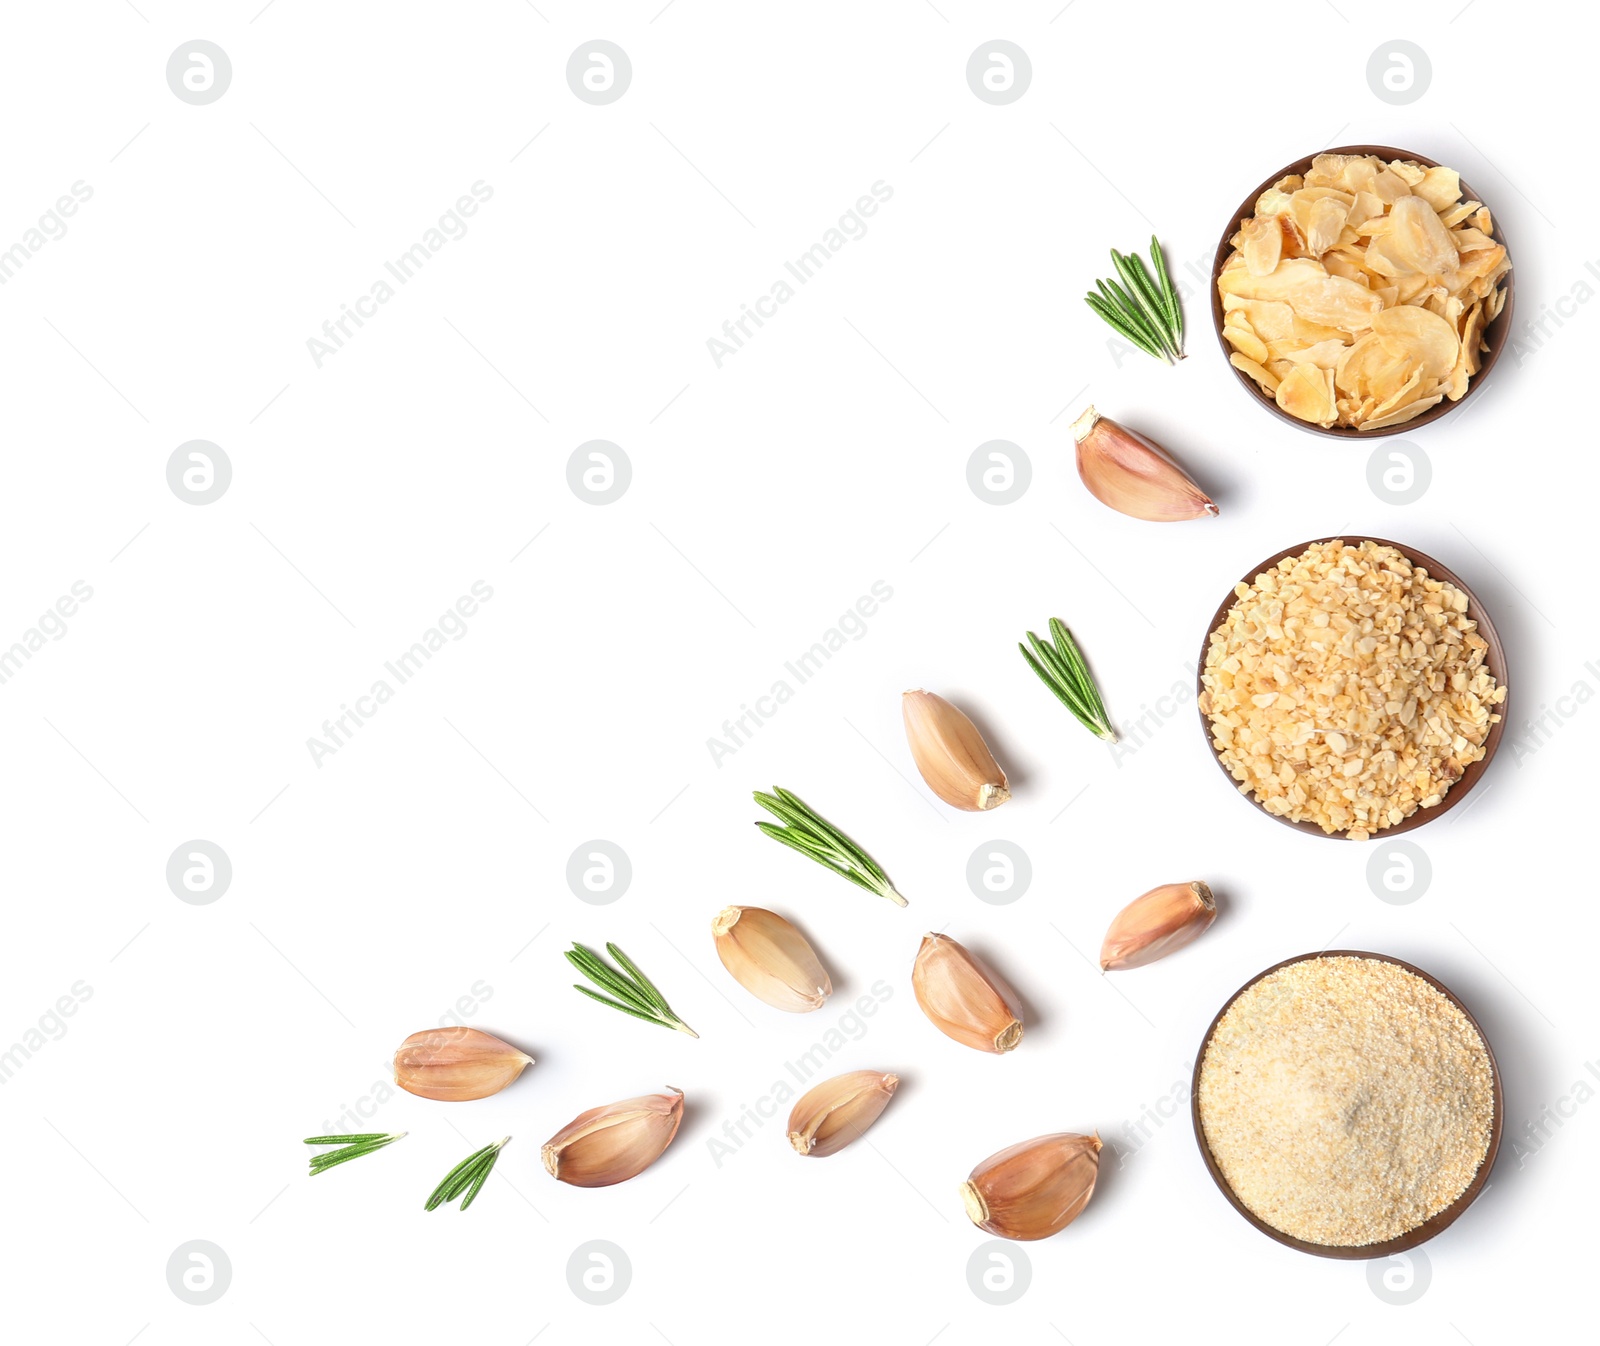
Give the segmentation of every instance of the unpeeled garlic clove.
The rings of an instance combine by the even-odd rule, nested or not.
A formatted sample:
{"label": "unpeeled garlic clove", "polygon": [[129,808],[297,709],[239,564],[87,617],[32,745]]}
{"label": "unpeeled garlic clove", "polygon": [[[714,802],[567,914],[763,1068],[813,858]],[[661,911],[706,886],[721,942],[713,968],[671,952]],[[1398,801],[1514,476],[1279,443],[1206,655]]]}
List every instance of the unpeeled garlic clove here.
{"label": "unpeeled garlic clove", "polygon": [[938,797],[951,806],[968,811],[983,811],[1004,803],[1010,796],[1005,772],[999,766],[976,727],[966,715],[942,696],[921,689],[904,692],[902,700],[903,720],[912,756],[923,779]]}
{"label": "unpeeled garlic clove", "polygon": [[1072,424],[1079,475],[1093,496],[1110,507],[1129,516],[1150,521],[1182,521],[1218,515],[1218,508],[1162,447],[1142,435],[1100,415],[1092,405]]}
{"label": "unpeeled garlic clove", "polygon": [[540,1149],[544,1168],[556,1179],[579,1187],[601,1187],[623,1182],[640,1174],[660,1157],[676,1135],[683,1112],[683,1092],[672,1088],[671,1093],[642,1096],[583,1112],[554,1136]]}
{"label": "unpeeled garlic clove", "polygon": [[788,1124],[788,1141],[801,1156],[828,1157],[848,1145],[874,1123],[884,1110],[899,1084],[898,1076],[869,1070],[859,1070],[824,1081],[804,1094],[792,1109]]}
{"label": "unpeeled garlic clove", "polygon": [[968,1215],[976,1226],[1001,1237],[1022,1241],[1042,1239],[1059,1232],[1085,1209],[1094,1191],[1102,1142],[1099,1137],[1059,1132],[1017,1144],[993,1154],[974,1169],[960,1190]]}
{"label": "unpeeled garlic clove", "polygon": [[955,1041],[982,1051],[999,1054],[1014,1050],[1023,1036],[1022,1012],[1014,997],[982,962],[956,941],[942,934],[930,933],[924,937],[914,962],[912,981],[917,1002],[933,1025]]}
{"label": "unpeeled garlic clove", "polygon": [[525,1067],[534,1063],[531,1056],[492,1035],[473,1028],[457,1026],[429,1029],[410,1035],[394,1053],[394,1074],[397,1085],[418,1096],[439,1101],[468,1101],[493,1095],[514,1081]]}
{"label": "unpeeled garlic clove", "polygon": [[1102,970],[1124,970],[1147,965],[1187,945],[1201,935],[1215,919],[1217,908],[1208,884],[1197,882],[1161,885],[1134,900],[1114,918],[1103,942],[1100,958]]}
{"label": "unpeeled garlic clove", "polygon": [[832,992],[831,981],[807,940],[789,921],[773,912],[755,907],[727,906],[714,918],[713,931],[717,953],[726,969],[746,989],[773,1008],[802,1014],[820,1008]]}

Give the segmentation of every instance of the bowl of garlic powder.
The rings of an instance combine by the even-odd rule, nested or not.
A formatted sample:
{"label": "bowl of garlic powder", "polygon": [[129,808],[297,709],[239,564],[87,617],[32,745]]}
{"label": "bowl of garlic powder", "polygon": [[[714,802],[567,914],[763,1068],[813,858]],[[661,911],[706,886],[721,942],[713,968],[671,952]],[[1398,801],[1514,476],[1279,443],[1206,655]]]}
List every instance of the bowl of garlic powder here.
{"label": "bowl of garlic powder", "polygon": [[1268,968],[1234,994],[1211,1023],[1197,1059],[1192,1090],[1193,1127],[1205,1165],[1225,1197],[1253,1226],[1285,1245],[1329,1258],[1372,1259],[1404,1252],[1432,1238],[1455,1221],[1485,1188],[1500,1144],[1505,1101],[1493,1052],[1476,1020],[1448,988],[1411,964],[1376,953],[1338,950],[1302,955]]}

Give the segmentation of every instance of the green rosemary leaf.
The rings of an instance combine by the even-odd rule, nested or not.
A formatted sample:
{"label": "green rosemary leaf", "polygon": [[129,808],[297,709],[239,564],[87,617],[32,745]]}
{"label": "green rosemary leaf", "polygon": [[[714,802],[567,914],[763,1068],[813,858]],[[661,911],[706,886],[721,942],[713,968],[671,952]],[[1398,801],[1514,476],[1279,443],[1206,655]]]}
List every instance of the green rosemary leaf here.
{"label": "green rosemary leaf", "polygon": [[575,965],[582,967],[603,966],[598,955],[588,948],[575,941],[571,950],[564,951],[564,956]]}
{"label": "green rosemary leaf", "polygon": [[447,1190],[443,1200],[446,1204],[460,1196],[477,1182],[479,1176],[485,1173],[487,1168],[492,1166],[498,1152],[497,1146],[489,1146],[475,1156],[472,1160],[454,1179]]}
{"label": "green rosemary leaf", "polygon": [[810,822],[804,807],[796,807],[784,799],[758,791],[754,793],[755,801],[785,824],[805,832],[810,832]]}
{"label": "green rosemary leaf", "polygon": [[758,824],[769,830],[768,834],[773,835],[775,830],[784,830],[801,837],[819,850],[838,856],[841,861],[847,863],[854,858],[830,837],[816,826],[813,818],[803,806],[797,808],[786,801],[767,796],[763,806],[783,823],[783,829],[774,829],[774,825],[763,822]]}
{"label": "green rosemary leaf", "polygon": [[1170,296],[1166,287],[1170,282],[1159,282],[1151,277],[1144,264],[1143,259],[1136,254],[1131,254],[1124,260],[1150,302],[1155,308],[1161,322],[1166,342],[1175,360],[1184,358],[1182,347],[1182,326],[1181,313],[1175,309],[1175,295]]}
{"label": "green rosemary leaf", "polygon": [[473,1159],[450,1183],[448,1187],[440,1194],[440,1204],[447,1204],[460,1196],[475,1179],[484,1162],[484,1158],[481,1154]]}
{"label": "green rosemary leaf", "polygon": [[1060,661],[1060,656],[1055,646],[1042,640],[1030,630],[1025,634],[1036,656],[1054,672],[1063,675],[1067,671]]}
{"label": "green rosemary leaf", "polygon": [[673,1010],[657,988],[615,944],[607,943],[607,949],[623,967],[623,971],[612,968],[591,951],[578,944],[564,956],[596,985],[612,994],[614,1001],[575,983],[574,988],[593,999],[641,1019],[667,1027],[694,1037],[699,1037]]}
{"label": "green rosemary leaf", "polygon": [[1047,645],[1031,631],[1026,634],[1033,650],[1019,643],[1019,649],[1034,672],[1083,725],[1098,737],[1109,742],[1116,742],[1116,735],[1098,688],[1070,631],[1059,619],[1051,618],[1049,623],[1054,645]]}
{"label": "green rosemary leaf", "polygon": [[575,945],[574,950],[565,954],[569,962],[592,982],[617,998],[648,1012],[654,1008],[649,1001],[640,995],[637,988],[581,946]]}
{"label": "green rosemary leaf", "polygon": [[594,970],[589,979],[616,997],[651,1013],[656,1012],[656,1003],[629,978],[608,964]]}
{"label": "green rosemary leaf", "polygon": [[477,1173],[459,1206],[459,1210],[463,1211],[469,1208],[481,1190],[494,1167],[498,1154],[498,1151],[480,1166]]}
{"label": "green rosemary leaf", "polygon": [[315,1176],[331,1168],[372,1153],[373,1149],[356,1147],[348,1150],[338,1151],[312,1160],[310,1166],[310,1175]]}
{"label": "green rosemary leaf", "polygon": [[1090,294],[1085,297],[1087,305],[1122,337],[1150,355],[1159,358],[1161,353],[1151,338],[1133,328],[1116,308],[1110,305],[1100,295]]}
{"label": "green rosemary leaf", "polygon": [[787,803],[801,811],[815,833],[826,840],[865,871],[885,881],[887,876],[875,860],[847,835],[789,791],[775,786],[776,793]]}
{"label": "green rosemary leaf", "polygon": [[852,864],[849,857],[807,835],[759,822],[755,825],[767,835],[809,857],[839,876],[878,896],[887,896],[886,887],[893,887],[886,882],[866,873]]}
{"label": "green rosemary leaf", "polygon": [[467,1170],[477,1157],[477,1151],[474,1151],[451,1170],[443,1181],[430,1194],[422,1210],[437,1210],[450,1198],[450,1189],[463,1170]]}
{"label": "green rosemary leaf", "polygon": [[447,1194],[457,1177],[464,1171],[468,1170],[482,1156],[483,1150],[474,1152],[454,1166],[441,1182],[436,1187],[430,1195],[425,1205],[425,1210],[430,1211],[435,1209],[447,1199]]}
{"label": "green rosemary leaf", "polygon": [[1091,309],[1119,334],[1154,357],[1170,364],[1184,358],[1182,312],[1157,238],[1151,237],[1151,267],[1147,269],[1142,257],[1138,253],[1123,254],[1112,248],[1113,266],[1122,283],[1110,278],[1095,281],[1100,295],[1088,297]]}
{"label": "green rosemary leaf", "polygon": [[896,890],[882,866],[852,839],[790,791],[775,786],[773,794],[753,791],[755,801],[786,825],[780,827],[760,819],[755,825],[766,835],[805,855],[858,886],[903,906],[908,903]]}
{"label": "green rosemary leaf", "polygon": [[1129,259],[1113,249],[1111,253],[1114,266],[1123,280],[1134,301],[1147,321],[1162,340],[1163,347],[1170,350],[1170,330],[1168,320],[1162,306],[1141,266],[1136,265],[1137,259]]}
{"label": "green rosemary leaf", "polygon": [[1057,618],[1052,617],[1049,623],[1052,640],[1063,664],[1077,680],[1092,687],[1092,682],[1080,650],[1066,625]]}
{"label": "green rosemary leaf", "polygon": [[339,1146],[365,1143],[387,1139],[387,1133],[361,1133],[357,1134],[307,1137],[302,1143],[309,1145],[334,1145]]}
{"label": "green rosemary leaf", "polygon": [[1166,300],[1166,295],[1159,281],[1151,275],[1140,255],[1133,253],[1124,257],[1123,262],[1137,287],[1150,304],[1161,323],[1164,331],[1171,335],[1171,316]]}
{"label": "green rosemary leaf", "polygon": [[1097,282],[1103,297],[1121,313],[1126,321],[1158,341],[1160,340],[1162,323],[1151,318],[1134,298],[1114,279],[1108,278]]}
{"label": "green rosemary leaf", "polygon": [[906,900],[897,893],[887,881],[881,882],[864,876],[854,869],[846,869],[839,872],[840,876],[875,895],[888,898],[899,906],[907,905]]}
{"label": "green rosemary leaf", "polygon": [[1109,741],[1115,741],[1116,736],[1097,685],[1070,630],[1058,619],[1052,618],[1050,622],[1052,636],[1064,660],[1071,668],[1073,686],[1079,690],[1092,714],[1098,736]]}
{"label": "green rosemary leaf", "polygon": [[500,1151],[512,1138],[508,1136],[490,1148],[490,1152],[479,1166],[472,1183],[468,1189],[459,1209],[464,1210],[470,1206],[482,1188],[495,1167]]}
{"label": "green rosemary leaf", "polygon": [[1019,649],[1035,673],[1047,687],[1067,708],[1081,722],[1086,722],[1086,712],[1070,696],[1065,686],[1053,672],[1041,665],[1027,648],[1019,643]]}
{"label": "green rosemary leaf", "polygon": [[604,968],[604,964],[599,955],[587,946],[574,942],[571,950],[564,951],[564,955],[576,965],[587,967],[595,967]]}
{"label": "green rosemary leaf", "polygon": [[403,1137],[408,1133],[366,1133],[351,1137],[310,1137],[303,1143],[322,1145],[339,1145],[339,1148],[310,1157],[310,1174],[314,1176],[330,1168],[374,1152]]}
{"label": "green rosemary leaf", "polygon": [[1152,320],[1164,328],[1168,325],[1166,308],[1163,295],[1145,267],[1142,258],[1137,254],[1124,255],[1113,249],[1112,256],[1119,273],[1128,285],[1131,292],[1145,301]]}
{"label": "green rosemary leaf", "polygon": [[880,865],[859,844],[790,791],[775,787],[780,796],[792,805],[802,810],[816,835],[833,846],[846,860],[854,863],[857,867],[884,883],[888,882],[887,875]]}
{"label": "green rosemary leaf", "polygon": [[646,1000],[660,1010],[670,1015],[670,1007],[659,991],[644,973],[627,956],[615,943],[607,942],[607,951],[616,963],[626,972]]}
{"label": "green rosemary leaf", "polygon": [[664,1020],[652,1011],[638,1008],[629,1003],[611,999],[579,984],[573,984],[574,989],[600,1003],[645,1021],[667,1027]]}
{"label": "green rosemary leaf", "polygon": [[848,867],[835,849],[820,842],[808,834],[757,819],[754,825],[766,835],[805,854],[809,857],[842,874]]}
{"label": "green rosemary leaf", "polygon": [[1156,346],[1162,345],[1162,335],[1123,288],[1114,280],[1096,280],[1101,301],[1116,312],[1125,324]]}
{"label": "green rosemary leaf", "polygon": [[1069,699],[1070,703],[1085,710],[1090,709],[1082,696],[1074,676],[1074,671],[1055,644],[1046,643],[1030,631],[1027,635],[1035,657],[1048,671],[1049,679],[1055,683]]}
{"label": "green rosemary leaf", "polygon": [[470,1188],[470,1193],[459,1209],[466,1209],[493,1167],[500,1151],[512,1138],[508,1136],[497,1142],[476,1151],[454,1167],[434,1190],[425,1205],[425,1210],[431,1211],[459,1196]]}
{"label": "green rosemary leaf", "polygon": [[853,878],[855,873],[846,860],[830,847],[824,846],[809,835],[762,821],[756,821],[755,826],[766,835],[812,859],[842,877]]}
{"label": "green rosemary leaf", "polygon": [[656,1006],[642,994],[633,983],[608,966],[602,965],[585,971],[590,980],[619,1000],[652,1017],[660,1017]]}
{"label": "green rosemary leaf", "polygon": [[1170,324],[1181,346],[1184,328],[1181,306],[1166,265],[1162,249],[1156,235],[1152,234],[1150,248],[1151,259],[1167,303]]}

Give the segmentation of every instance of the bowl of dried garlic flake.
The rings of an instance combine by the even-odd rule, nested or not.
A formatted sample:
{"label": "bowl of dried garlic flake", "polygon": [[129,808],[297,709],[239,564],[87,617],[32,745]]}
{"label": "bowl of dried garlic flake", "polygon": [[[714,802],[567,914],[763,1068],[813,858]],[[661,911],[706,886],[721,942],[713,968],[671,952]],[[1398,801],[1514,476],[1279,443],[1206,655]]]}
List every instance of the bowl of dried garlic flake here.
{"label": "bowl of dried garlic flake", "polygon": [[1418,428],[1447,414],[1480,388],[1512,332],[1511,258],[1489,209],[1454,170],[1418,154],[1383,146],[1356,145],[1323,152],[1284,167],[1247,197],[1222,235],[1213,266],[1212,313],[1218,340],[1243,389],[1270,412],[1304,430],[1343,438],[1370,438]]}

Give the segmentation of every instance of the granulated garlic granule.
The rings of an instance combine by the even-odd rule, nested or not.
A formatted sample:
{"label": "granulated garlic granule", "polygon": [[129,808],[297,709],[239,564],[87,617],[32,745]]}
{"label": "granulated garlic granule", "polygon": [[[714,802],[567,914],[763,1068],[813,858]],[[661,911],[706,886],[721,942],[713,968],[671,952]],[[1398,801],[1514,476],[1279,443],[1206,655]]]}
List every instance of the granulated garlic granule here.
{"label": "granulated garlic granule", "polygon": [[1222,1017],[1205,1050],[1199,1086],[1200,1115],[1206,1142],[1229,1188],[1248,1209],[1277,1230],[1310,1242],[1348,1247],[1380,1242],[1406,1233],[1451,1204],[1464,1190],[1488,1153],[1493,1113],[1493,1077],[1486,1045],[1467,1017],[1426,980],[1379,959],[1334,956],[1297,961],[1261,979],[1237,998]]}
{"label": "granulated garlic granule", "polygon": [[1505,693],[1482,662],[1488,646],[1466,615],[1467,595],[1429,575],[1393,548],[1366,541],[1354,545],[1338,540],[1317,544],[1236,588],[1236,600],[1209,639],[1199,705],[1211,725],[1214,747],[1233,778],[1270,813],[1360,841],[1439,801],[1468,765],[1479,759]]}

